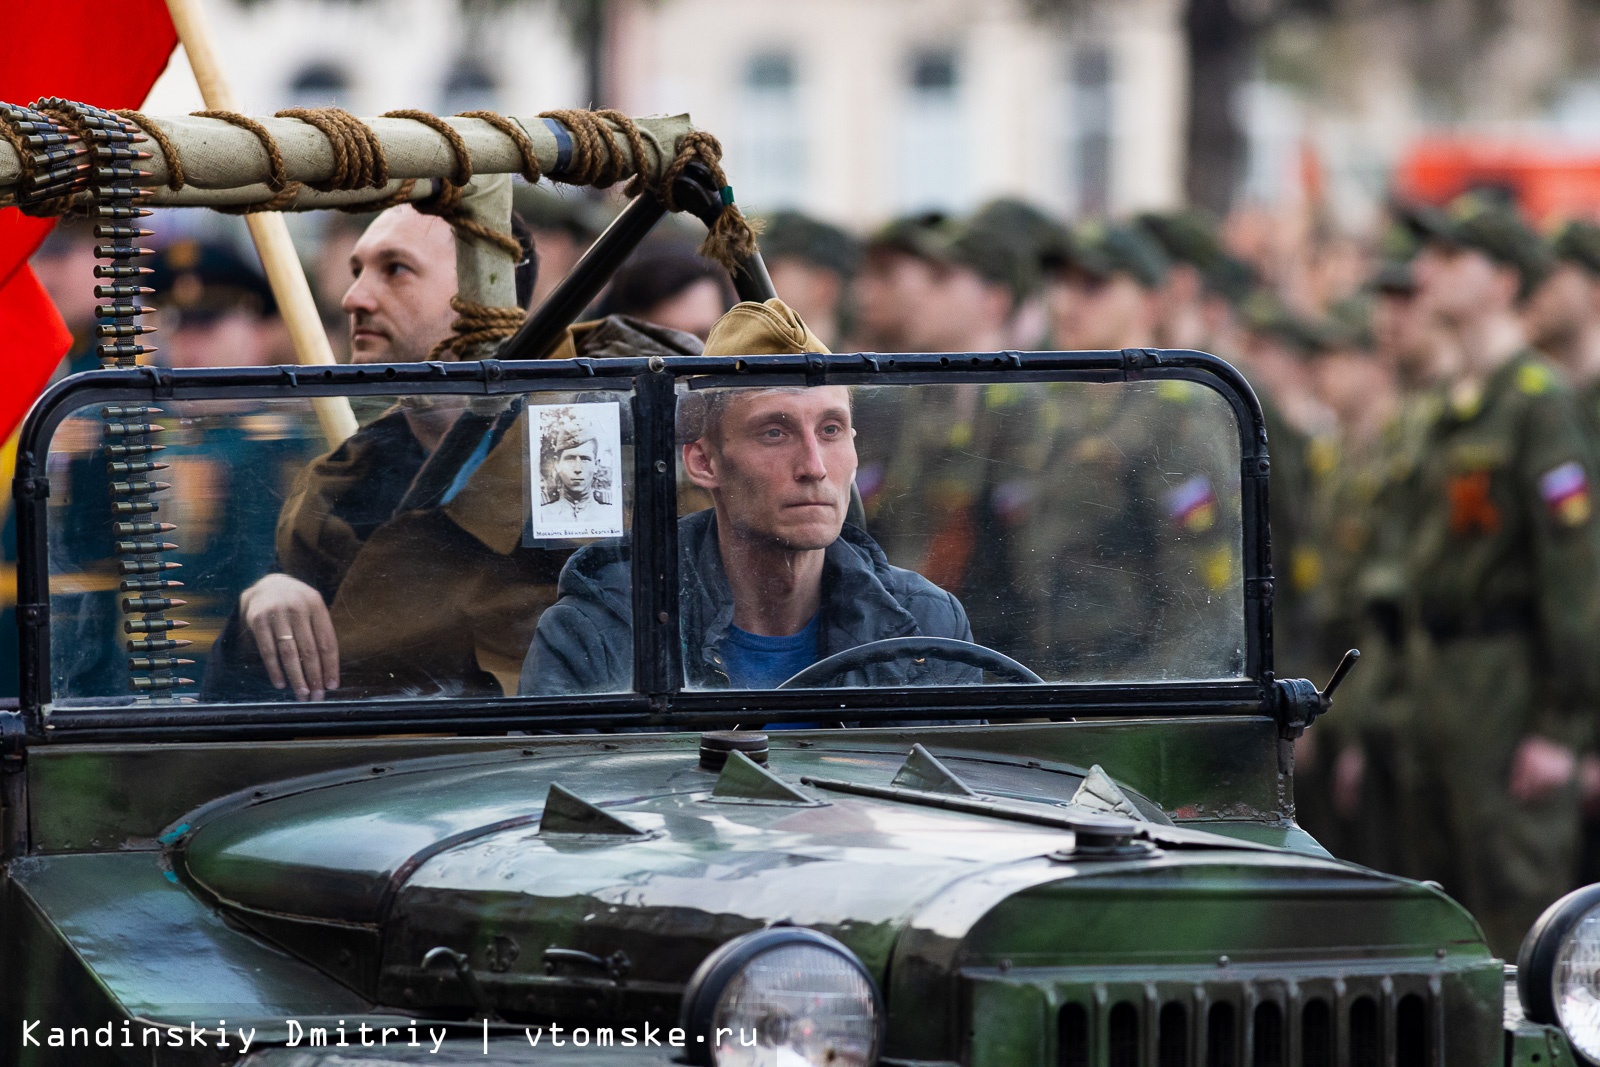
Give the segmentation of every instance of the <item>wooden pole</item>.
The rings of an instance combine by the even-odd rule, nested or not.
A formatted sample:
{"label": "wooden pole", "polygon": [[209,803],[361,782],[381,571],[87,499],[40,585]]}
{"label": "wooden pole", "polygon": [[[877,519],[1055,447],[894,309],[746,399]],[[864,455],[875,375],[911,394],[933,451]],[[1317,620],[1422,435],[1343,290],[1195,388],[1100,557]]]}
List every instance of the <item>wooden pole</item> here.
{"label": "wooden pole", "polygon": [[[282,317],[290,334],[299,364],[326,365],[335,363],[319,314],[283,217],[274,211],[249,214],[245,217]],[[179,39],[183,45],[207,109],[237,111],[237,102],[222,72],[214,40],[200,0],[165,0]],[[358,430],[358,424],[346,397],[313,398],[314,410],[330,447],[336,447]]]}

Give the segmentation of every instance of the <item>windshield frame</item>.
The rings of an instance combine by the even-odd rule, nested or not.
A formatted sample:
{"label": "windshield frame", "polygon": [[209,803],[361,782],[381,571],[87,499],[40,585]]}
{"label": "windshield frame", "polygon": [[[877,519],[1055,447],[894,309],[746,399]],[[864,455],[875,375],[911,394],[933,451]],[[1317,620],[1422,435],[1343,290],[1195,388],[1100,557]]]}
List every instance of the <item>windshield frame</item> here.
{"label": "windshield frame", "polygon": [[[1260,404],[1242,374],[1216,356],[1185,350],[1130,349],[1121,351],[798,355],[449,362],[359,366],[108,370],[75,375],[52,386],[31,411],[19,439],[14,487],[19,539],[18,598],[22,715],[29,741],[226,740],[391,733],[424,727],[466,734],[628,727],[694,729],[734,724],[758,709],[765,722],[810,722],[820,715],[857,722],[1053,716],[1140,717],[1267,713],[1273,692],[1272,579],[1267,513],[1267,441]],[[51,707],[46,451],[57,426],[75,411],[94,404],[158,404],[164,400],[316,397],[440,393],[492,396],[602,384],[634,389],[635,450],[633,522],[634,692],[613,695],[470,697],[325,701],[312,704],[166,704]],[[740,691],[690,690],[683,686],[679,625],[675,422],[679,379],[689,388],[1059,381],[1117,383],[1162,379],[1197,382],[1218,392],[1235,413],[1239,434],[1245,660],[1244,678],[1213,681]]]}

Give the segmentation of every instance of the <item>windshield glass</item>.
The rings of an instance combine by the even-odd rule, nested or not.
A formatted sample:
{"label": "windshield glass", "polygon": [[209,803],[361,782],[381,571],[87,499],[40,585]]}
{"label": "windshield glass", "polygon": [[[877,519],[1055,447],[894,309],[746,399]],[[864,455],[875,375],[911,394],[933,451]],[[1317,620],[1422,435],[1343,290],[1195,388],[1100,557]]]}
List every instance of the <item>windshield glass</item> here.
{"label": "windshield glass", "polygon": [[[587,391],[476,399],[448,396],[353,398],[361,430],[331,450],[311,400],[167,401],[154,412],[95,406],[75,412],[54,434],[49,459],[53,490],[49,503],[52,688],[56,702],[177,696],[208,702],[342,698],[514,695],[535,627],[557,596],[557,576],[575,549],[599,541],[625,547],[629,533],[633,440],[626,391]],[[609,674],[617,691],[631,687],[630,658],[625,655]]]}
{"label": "windshield glass", "polygon": [[692,687],[771,688],[827,657],[842,657],[833,671],[814,669],[793,684],[812,686],[952,685],[1035,680],[1013,667],[959,650],[906,646],[874,663],[856,662],[847,649],[917,636],[973,643],[1013,659],[1046,682],[1215,679],[1241,677],[1245,662],[1238,446],[1233,414],[1219,393],[1189,381],[1118,384],[1020,383],[700,391],[679,401],[681,541],[685,681]]}
{"label": "windshield glass", "polygon": [[[1037,382],[691,389],[679,380],[676,443],[656,456],[635,456],[635,396],[625,387],[531,393],[514,397],[454,396],[162,401],[155,410],[98,404],[74,411],[50,440],[48,519],[52,701],[59,706],[177,700],[205,703],[339,699],[554,697],[635,691],[634,612],[650,576],[636,577],[635,469],[677,473],[676,513],[664,508],[651,536],[677,539],[678,632],[684,690],[830,688],[1240,679],[1246,666],[1238,427],[1222,394],[1193,381]],[[317,404],[351,404],[362,429],[331,449]]]}

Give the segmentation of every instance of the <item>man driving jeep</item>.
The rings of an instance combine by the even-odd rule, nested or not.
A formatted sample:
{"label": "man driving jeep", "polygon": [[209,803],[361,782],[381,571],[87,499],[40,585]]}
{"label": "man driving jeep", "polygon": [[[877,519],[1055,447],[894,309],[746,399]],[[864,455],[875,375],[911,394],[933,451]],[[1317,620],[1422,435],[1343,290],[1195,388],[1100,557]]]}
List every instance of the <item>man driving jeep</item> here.
{"label": "man driving jeep", "polygon": [[[820,387],[692,391],[680,402],[681,459],[689,481],[710,494],[714,506],[680,519],[679,538],[686,682],[693,687],[771,689],[810,665],[839,651],[894,637],[931,636],[971,641],[971,628],[959,600],[914,572],[891,566],[871,536],[845,521],[857,462],[850,396],[846,387]],[[539,695],[626,690],[632,670],[630,565],[620,545],[600,543],[578,552],[562,570],[559,601],[541,618],[522,673],[521,693]],[[763,354],[778,351],[826,351],[792,311],[775,299],[764,304],[742,303],[721,320],[708,341],[707,353]],[[956,684],[979,680],[977,669],[950,663],[900,660],[851,670],[821,682],[836,685]]]}

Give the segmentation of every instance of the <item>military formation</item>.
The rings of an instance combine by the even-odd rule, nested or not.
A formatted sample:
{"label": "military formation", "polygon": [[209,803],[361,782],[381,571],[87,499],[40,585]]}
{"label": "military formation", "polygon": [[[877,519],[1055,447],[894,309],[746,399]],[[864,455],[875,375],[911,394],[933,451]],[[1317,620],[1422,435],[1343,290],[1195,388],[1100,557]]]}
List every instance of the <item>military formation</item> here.
{"label": "military formation", "polygon": [[[1310,239],[1299,263],[1286,262],[1193,211],[1069,227],[1024,202],[997,200],[964,217],[912,216],[890,222],[861,240],[796,214],[771,217],[762,243],[779,288],[835,350],[980,352],[1007,349],[1188,348],[1219,354],[1243,370],[1261,400],[1269,433],[1278,675],[1325,680],[1348,647],[1365,653],[1334,713],[1298,744],[1297,799],[1303,823],[1337,855],[1441,885],[1473,909],[1499,951],[1510,954],[1547,903],[1596,872],[1600,768],[1592,753],[1600,692],[1600,527],[1591,512],[1600,419],[1600,227],[1577,221],[1543,237],[1505,203],[1473,196],[1442,209],[1396,206],[1379,250],[1357,258]],[[1017,398],[999,387],[954,387],[916,413],[903,413],[876,452],[864,444],[859,481],[874,531],[893,558],[963,596],[977,635],[1025,659],[1045,648],[1074,648],[1085,663],[1124,656],[1111,629],[1037,635],[1030,626],[1072,626],[1083,617],[1038,610],[1021,628],[986,619],[985,588],[1048,597],[1052,583],[1106,583],[1096,594],[1106,615],[1137,615],[1138,587],[1117,577],[1153,564],[1202,593],[1238,583],[1229,531],[1213,525],[1227,460],[1190,448],[1171,516],[1193,522],[1187,538],[1126,568],[1070,575],[1062,542],[1136,543],[1072,515],[1070,484],[1094,478],[1095,445],[1115,421],[1142,417],[1165,442],[1182,441],[1189,409],[1181,389],[1154,396],[1150,411],[1002,411]],[[880,484],[920,484],[920,496],[903,533],[873,490]],[[942,462],[939,455],[992,455],[1033,476],[1026,492],[993,476],[993,464]],[[1135,662],[1140,674],[1218,663],[1227,650],[1189,648],[1186,663]],[[1031,511],[1028,547],[1001,536],[1021,508]]]}
{"label": "military formation", "polygon": [[[1312,235],[1297,258],[1193,211],[1069,226],[1021,200],[996,200],[965,216],[910,215],[861,237],[791,211],[768,215],[760,242],[778,293],[832,351],[929,352],[1160,347],[1209,351],[1239,366],[1261,399],[1270,445],[1278,675],[1324,680],[1347,647],[1364,652],[1333,713],[1298,742],[1296,792],[1302,823],[1336,855],[1442,885],[1478,915],[1498,951],[1511,952],[1542,907],[1600,866],[1600,770],[1594,726],[1600,702],[1600,534],[1591,499],[1600,443],[1600,228],[1581,221],[1541,237],[1508,205],[1474,197],[1444,208],[1396,207],[1379,251],[1356,256]],[[1048,608],[1059,588],[1088,589],[1101,617],[1155,617],[1141,571],[1160,570],[1166,595],[1199,603],[1239,586],[1236,459],[1197,426],[1196,397],[1183,382],[1106,401],[965,384],[924,391],[914,411],[861,398],[858,486],[870,528],[891,558],[962,598],[977,638],[1059,677],[1211,677],[1241,668],[1233,633],[1199,626],[1153,662],[1151,632],[1091,624]],[[271,462],[182,473],[186,530],[278,523],[278,560],[231,560],[205,583],[218,608],[195,605],[197,655],[279,632],[323,646],[317,619],[272,585],[302,545],[328,546],[279,515],[342,514],[336,503],[307,511],[293,480],[311,456],[264,412],[237,424],[242,449]],[[217,242],[183,238],[166,242],[154,287],[175,328],[161,357],[175,364],[289,362],[288,349],[260,276]],[[670,230],[653,239],[616,278],[595,311],[649,324],[686,352],[734,301],[728,279]],[[331,333],[350,359],[426,358],[422,322],[403,329],[377,313],[367,330],[359,270],[376,235],[338,218],[311,260]],[[538,267],[518,297],[534,304],[559,282],[606,221],[595,202],[518,191]],[[65,233],[35,261],[85,339],[93,308],[72,299],[87,237]],[[1075,504],[1085,484],[1161,505],[1163,537],[1091,517]],[[268,674],[251,682],[318,695],[361,668],[353,646],[321,673]],[[516,673],[516,654],[464,637],[459,651],[491,692]],[[1129,451],[1184,459],[1147,467],[1161,485],[1117,484]],[[352,462],[397,415],[317,463]],[[209,521],[209,511],[264,500],[261,515]],[[617,340],[602,326],[577,338],[599,355]],[[342,575],[316,596],[318,603],[355,595]],[[73,545],[53,547],[63,573],[73,570]],[[189,562],[204,571],[208,549],[199,541]],[[100,577],[87,571],[76,579],[88,596]],[[86,633],[82,648],[114,647]],[[83,627],[111,627],[85,611]]]}

